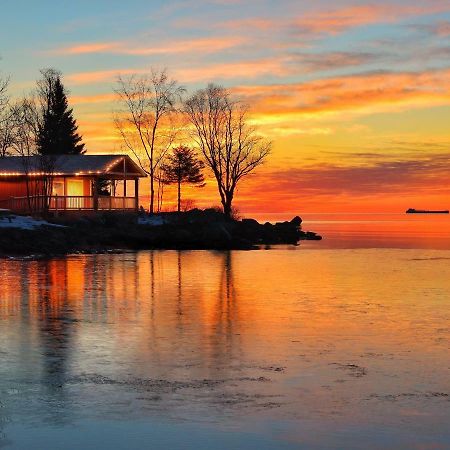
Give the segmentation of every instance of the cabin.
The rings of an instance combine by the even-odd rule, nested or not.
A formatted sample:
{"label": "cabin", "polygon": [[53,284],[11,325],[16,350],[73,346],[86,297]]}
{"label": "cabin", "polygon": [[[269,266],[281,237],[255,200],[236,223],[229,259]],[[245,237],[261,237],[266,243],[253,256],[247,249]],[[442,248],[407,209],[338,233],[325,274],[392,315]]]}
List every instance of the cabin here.
{"label": "cabin", "polygon": [[15,156],[0,158],[0,208],[8,209],[16,213],[69,212],[124,211],[137,211],[139,207],[139,179],[147,175],[128,155],[103,154],[105,155],[40,155],[23,157]]}

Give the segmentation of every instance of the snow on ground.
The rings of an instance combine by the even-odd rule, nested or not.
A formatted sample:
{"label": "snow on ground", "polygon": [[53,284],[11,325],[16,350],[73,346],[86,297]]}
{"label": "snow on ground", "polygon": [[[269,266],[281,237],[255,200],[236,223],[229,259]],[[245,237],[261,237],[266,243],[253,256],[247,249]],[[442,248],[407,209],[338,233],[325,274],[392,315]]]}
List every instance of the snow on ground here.
{"label": "snow on ground", "polygon": [[5,210],[2,209],[0,217],[0,228],[17,228],[27,230],[32,230],[42,226],[59,227],[63,226],[50,223],[44,220],[41,220],[26,216],[19,216],[12,214],[5,214]]}
{"label": "snow on ground", "polygon": [[138,222],[139,225],[160,226],[165,224],[168,222],[161,216],[154,215],[152,216],[139,217]]}

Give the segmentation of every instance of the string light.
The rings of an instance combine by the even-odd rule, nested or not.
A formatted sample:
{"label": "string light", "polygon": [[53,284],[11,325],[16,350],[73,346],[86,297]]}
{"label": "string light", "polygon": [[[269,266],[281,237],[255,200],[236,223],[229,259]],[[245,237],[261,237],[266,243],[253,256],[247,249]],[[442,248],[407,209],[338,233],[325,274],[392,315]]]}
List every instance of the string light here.
{"label": "string light", "polygon": [[[95,175],[99,175],[108,173],[112,169],[120,163],[126,161],[129,157],[126,155],[122,155],[118,158],[117,158],[106,166],[104,170],[90,170],[78,171],[73,173],[63,172],[27,172],[29,173],[21,172],[0,172],[0,176],[5,177],[11,177],[30,176],[34,177],[41,176],[68,176],[72,175],[74,176]],[[140,172],[141,172],[139,176],[148,176],[138,168]]]}

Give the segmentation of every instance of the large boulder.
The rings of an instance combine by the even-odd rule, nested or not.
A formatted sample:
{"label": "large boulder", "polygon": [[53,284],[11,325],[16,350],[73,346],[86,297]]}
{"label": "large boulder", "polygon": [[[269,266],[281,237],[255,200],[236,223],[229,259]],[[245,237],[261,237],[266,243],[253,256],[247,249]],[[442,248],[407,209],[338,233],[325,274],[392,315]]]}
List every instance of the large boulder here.
{"label": "large boulder", "polygon": [[302,223],[302,219],[298,216],[295,216],[290,222],[291,224],[295,226],[300,227]]}

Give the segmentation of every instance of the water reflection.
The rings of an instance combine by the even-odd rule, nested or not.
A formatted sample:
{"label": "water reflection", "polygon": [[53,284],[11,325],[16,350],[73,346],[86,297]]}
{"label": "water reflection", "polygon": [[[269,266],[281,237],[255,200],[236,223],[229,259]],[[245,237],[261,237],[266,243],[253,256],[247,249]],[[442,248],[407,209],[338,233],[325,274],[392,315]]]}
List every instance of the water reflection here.
{"label": "water reflection", "polygon": [[49,424],[61,427],[83,420],[97,421],[101,418],[128,420],[163,417],[186,421],[244,421],[249,417],[293,421],[290,438],[296,440],[303,430],[296,425],[309,421],[321,428],[324,422],[359,428],[387,420],[406,430],[414,430],[419,419],[403,421],[420,411],[426,411],[419,423],[438,426],[449,409],[447,367],[450,309],[448,294],[450,287],[449,251],[376,250],[282,251],[265,252],[168,252],[154,251],[116,255],[88,255],[43,261],[0,261],[3,285],[0,295],[0,317],[2,328],[0,339],[0,403],[0,425],[9,418],[13,423]]}

